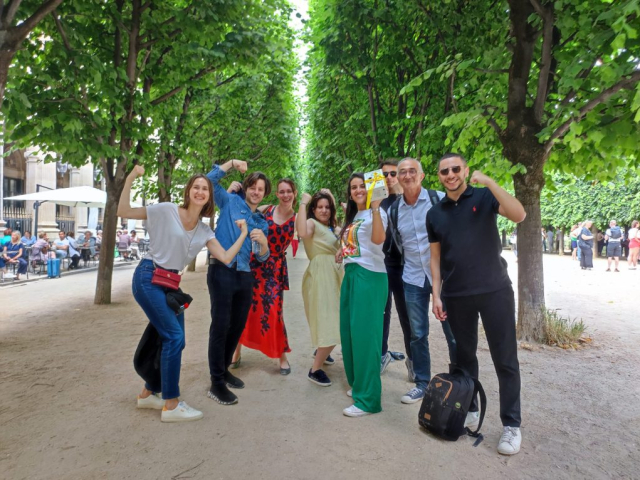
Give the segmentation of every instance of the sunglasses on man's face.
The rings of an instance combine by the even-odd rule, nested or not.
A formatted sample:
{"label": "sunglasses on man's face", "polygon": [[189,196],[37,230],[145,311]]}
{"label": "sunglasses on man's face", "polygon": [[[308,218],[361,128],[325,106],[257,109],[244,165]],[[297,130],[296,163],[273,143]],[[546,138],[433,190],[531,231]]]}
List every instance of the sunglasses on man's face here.
{"label": "sunglasses on man's face", "polygon": [[383,172],[383,174],[385,178],[389,176],[390,175],[391,177],[395,177],[397,176],[397,172],[395,171],[390,171],[388,172]]}
{"label": "sunglasses on man's face", "polygon": [[453,167],[440,169],[439,173],[444,176],[448,175],[450,170],[455,174],[461,173],[460,172],[462,168],[461,166],[455,166]]}

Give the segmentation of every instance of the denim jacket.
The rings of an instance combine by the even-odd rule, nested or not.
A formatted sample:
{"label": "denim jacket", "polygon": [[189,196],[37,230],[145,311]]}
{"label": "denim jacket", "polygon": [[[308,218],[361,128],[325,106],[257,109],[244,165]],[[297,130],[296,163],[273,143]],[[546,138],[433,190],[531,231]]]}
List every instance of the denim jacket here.
{"label": "denim jacket", "polygon": [[[249,233],[256,228],[260,228],[267,237],[268,233],[268,223],[261,213],[252,211],[241,196],[228,193],[218,182],[227,174],[218,165],[214,165],[212,170],[207,175],[213,184],[215,201],[220,211],[216,231],[216,238],[225,250],[230,248],[240,235],[240,230],[235,224],[235,220],[246,219]],[[228,266],[232,266],[237,261],[237,271],[250,272],[251,239],[247,236],[237,256]],[[266,254],[254,257],[262,263],[269,257],[270,253],[268,248]]]}

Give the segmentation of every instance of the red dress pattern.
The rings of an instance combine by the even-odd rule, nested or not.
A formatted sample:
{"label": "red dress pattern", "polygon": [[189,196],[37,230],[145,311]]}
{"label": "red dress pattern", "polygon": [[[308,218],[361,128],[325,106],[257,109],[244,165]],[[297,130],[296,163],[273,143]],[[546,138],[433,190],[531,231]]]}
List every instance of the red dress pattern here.
{"label": "red dress pattern", "polygon": [[264,213],[269,228],[268,233],[268,240],[270,248],[270,257],[264,262],[258,262],[252,254],[250,264],[255,280],[252,303],[248,316],[246,325],[240,340],[241,345],[258,350],[271,358],[280,358],[283,353],[291,352],[283,317],[283,291],[289,289],[289,283],[286,256],[286,251],[292,241],[295,227],[295,215],[281,225],[277,225],[272,217],[276,206],[270,206]]}

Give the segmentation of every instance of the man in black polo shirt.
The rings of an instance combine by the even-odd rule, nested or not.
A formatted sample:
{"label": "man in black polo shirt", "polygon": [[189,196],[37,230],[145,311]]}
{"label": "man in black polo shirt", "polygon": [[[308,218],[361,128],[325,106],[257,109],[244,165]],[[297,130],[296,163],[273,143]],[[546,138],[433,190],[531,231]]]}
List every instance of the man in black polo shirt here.
{"label": "man in black polo shirt", "polygon": [[[521,442],[520,421],[520,377],[517,350],[514,294],[507,271],[507,264],[501,255],[501,245],[497,222],[497,213],[517,223],[523,221],[526,215],[520,202],[497,185],[495,181],[476,170],[469,183],[483,185],[488,188],[473,188],[465,183],[470,171],[465,160],[460,154],[447,154],[439,162],[438,178],[446,190],[446,197],[428,211],[427,228],[431,250],[431,270],[433,281],[433,314],[442,321],[448,319],[457,344],[457,364],[478,379],[479,369],[476,353],[478,338],[478,313],[481,318],[499,382],[500,409],[503,431],[498,447],[498,453],[512,455],[519,452]],[[475,398],[465,424],[471,428],[477,427],[479,416]]]}

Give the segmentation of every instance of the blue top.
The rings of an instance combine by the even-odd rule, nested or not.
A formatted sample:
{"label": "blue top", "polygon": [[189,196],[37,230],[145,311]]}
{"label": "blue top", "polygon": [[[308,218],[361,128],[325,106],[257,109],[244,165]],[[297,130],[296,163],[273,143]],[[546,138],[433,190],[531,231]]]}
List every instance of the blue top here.
{"label": "blue top", "polygon": [[[228,193],[218,182],[227,174],[218,165],[214,165],[211,171],[207,175],[214,187],[215,202],[220,210],[216,231],[216,238],[225,250],[230,248],[240,235],[240,231],[234,221],[241,219],[246,220],[249,233],[256,228],[260,228],[267,237],[268,233],[268,223],[262,214],[258,212],[252,212],[245,200],[238,195]],[[237,262],[236,270],[250,273],[251,239],[247,236],[238,254],[228,266],[232,265]],[[269,257],[270,253],[268,248],[266,254],[261,256],[254,255],[258,261],[263,262]]]}
{"label": "blue top", "polygon": [[24,236],[22,236],[21,241],[25,246],[30,246],[34,244],[35,244],[36,240],[33,236],[29,239],[28,239]]}
{"label": "blue top", "polygon": [[7,249],[6,255],[10,258],[14,258],[20,253],[20,249],[25,249],[22,243],[14,244],[10,242],[6,244],[3,246]]}

